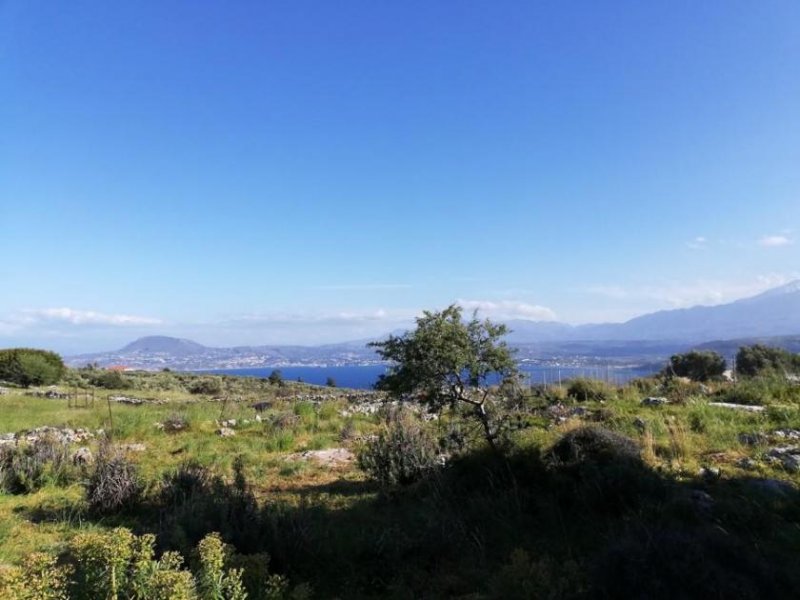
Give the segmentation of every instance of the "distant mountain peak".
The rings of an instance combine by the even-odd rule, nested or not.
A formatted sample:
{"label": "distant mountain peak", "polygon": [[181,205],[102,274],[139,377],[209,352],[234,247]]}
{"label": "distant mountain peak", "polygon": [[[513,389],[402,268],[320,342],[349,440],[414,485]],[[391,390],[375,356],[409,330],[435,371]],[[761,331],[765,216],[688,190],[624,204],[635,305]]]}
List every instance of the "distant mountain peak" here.
{"label": "distant mountain peak", "polygon": [[147,336],[138,339],[130,343],[119,351],[121,353],[168,353],[178,355],[182,355],[200,353],[205,351],[206,347],[191,340],[167,336]]}
{"label": "distant mountain peak", "polygon": [[744,300],[751,300],[757,298],[764,298],[789,294],[800,293],[800,278],[783,285],[769,289],[756,296]]}

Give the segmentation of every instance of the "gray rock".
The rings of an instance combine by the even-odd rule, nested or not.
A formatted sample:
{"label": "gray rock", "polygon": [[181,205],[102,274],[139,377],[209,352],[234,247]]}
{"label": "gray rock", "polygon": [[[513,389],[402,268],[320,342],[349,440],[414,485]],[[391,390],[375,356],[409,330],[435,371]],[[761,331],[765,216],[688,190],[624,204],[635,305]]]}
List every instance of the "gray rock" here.
{"label": "gray rock", "polygon": [[800,446],[778,446],[770,449],[767,454],[768,457],[779,462],[788,471],[795,473],[800,471]]}
{"label": "gray rock", "polygon": [[757,462],[750,458],[746,457],[739,460],[735,463],[737,467],[746,470],[755,470],[757,467]]}
{"label": "gray rock", "polygon": [[217,430],[217,434],[221,437],[232,437],[236,435],[236,433],[233,429],[226,427],[221,427]]}
{"label": "gray rock", "polygon": [[719,479],[721,475],[720,469],[716,467],[707,467],[703,466],[699,471],[698,475],[702,478],[711,481]]}
{"label": "gray rock", "polygon": [[669,399],[662,397],[647,397],[642,400],[641,403],[642,406],[661,406],[669,403]]}
{"label": "gray rock", "polygon": [[738,438],[739,442],[743,445],[752,446],[767,443],[767,436],[761,433],[756,432],[754,433],[743,433],[739,434]]}
{"label": "gray rock", "polygon": [[800,440],[800,430],[794,429],[778,429],[771,434],[776,438],[782,440]]}
{"label": "gray rock", "polygon": [[646,430],[647,426],[647,421],[646,421],[640,417],[636,417],[633,423],[636,428],[640,431],[643,432]]}
{"label": "gray rock", "polygon": [[709,402],[708,405],[720,408],[725,408],[735,410],[739,410],[749,412],[762,412],[766,409],[764,406],[752,405],[747,405],[731,403],[721,402]]}
{"label": "gray rock", "polygon": [[788,482],[776,479],[754,479],[749,482],[749,486],[759,491],[780,496],[786,496],[794,492],[795,490],[794,486]]}

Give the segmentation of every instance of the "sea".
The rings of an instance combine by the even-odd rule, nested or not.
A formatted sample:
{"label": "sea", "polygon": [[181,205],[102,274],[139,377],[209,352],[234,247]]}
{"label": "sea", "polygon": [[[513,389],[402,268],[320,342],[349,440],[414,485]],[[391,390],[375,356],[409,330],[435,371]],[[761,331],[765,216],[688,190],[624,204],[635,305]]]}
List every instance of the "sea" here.
{"label": "sea", "polygon": [[[383,365],[369,365],[365,366],[299,366],[229,369],[202,371],[206,373],[265,378],[275,370],[280,370],[284,380],[300,381],[310,384],[324,386],[331,377],[338,387],[356,389],[372,389],[380,376],[386,372],[387,367]],[[569,379],[584,377],[606,381],[617,385],[621,385],[632,379],[654,374],[658,368],[651,366],[596,366],[564,366],[560,367],[522,364],[520,369],[528,384],[533,385],[539,384],[556,385]]]}

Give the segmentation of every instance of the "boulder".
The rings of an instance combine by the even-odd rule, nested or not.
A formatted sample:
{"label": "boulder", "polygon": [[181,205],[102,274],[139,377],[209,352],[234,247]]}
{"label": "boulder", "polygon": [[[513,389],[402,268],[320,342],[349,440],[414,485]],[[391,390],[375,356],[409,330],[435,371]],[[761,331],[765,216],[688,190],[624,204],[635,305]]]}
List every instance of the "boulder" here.
{"label": "boulder", "polygon": [[216,433],[221,437],[232,437],[236,435],[236,432],[232,429],[228,427],[223,426],[218,429]]}
{"label": "boulder", "polygon": [[642,406],[661,406],[669,403],[669,399],[662,397],[647,397],[642,400],[641,403]]}

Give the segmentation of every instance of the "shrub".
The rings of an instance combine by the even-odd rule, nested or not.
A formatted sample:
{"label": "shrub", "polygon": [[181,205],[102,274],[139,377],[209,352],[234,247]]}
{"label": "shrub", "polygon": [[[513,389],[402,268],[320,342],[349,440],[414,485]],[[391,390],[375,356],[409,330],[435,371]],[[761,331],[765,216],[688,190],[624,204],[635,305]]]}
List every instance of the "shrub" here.
{"label": "shrub", "polygon": [[577,401],[607,401],[613,399],[615,396],[613,389],[603,381],[585,378],[578,378],[571,381],[567,389],[567,396]]}
{"label": "shrub", "polygon": [[136,465],[118,452],[105,446],[98,454],[94,469],[87,484],[87,502],[92,511],[103,514],[112,513],[128,507],[135,503],[140,497],[142,489]]}
{"label": "shrub", "polygon": [[26,387],[33,385],[50,385],[58,382],[64,374],[66,369],[61,358],[58,354],[49,351],[25,348],[16,348],[12,349],[0,350],[0,381],[5,381]]}
{"label": "shrub", "polygon": [[189,387],[189,392],[193,394],[218,395],[222,393],[223,389],[221,378],[216,377],[212,378],[203,378],[192,382]]}
{"label": "shrub", "polygon": [[198,586],[201,598],[209,600],[244,600],[247,596],[242,581],[242,569],[226,569],[226,564],[231,556],[230,548],[223,543],[218,533],[210,533],[198,544],[198,550],[200,569],[198,580]]}
{"label": "shrub", "polygon": [[425,430],[422,423],[411,414],[405,411],[397,411],[391,414],[383,429],[376,438],[368,441],[358,454],[358,464],[368,474],[383,486],[406,485],[418,480],[437,465],[437,449],[434,441]]}
{"label": "shrub", "polygon": [[271,372],[268,378],[269,383],[273,385],[283,385],[284,382],[281,370],[276,369]]}
{"label": "shrub", "polygon": [[572,466],[589,463],[601,465],[622,462],[639,462],[640,452],[638,445],[631,439],[604,428],[591,426],[587,426],[574,429],[563,435],[550,449],[545,456],[545,461],[552,466]]}
{"label": "shrub", "polygon": [[183,569],[183,558],[175,552],[165,552],[159,561],[154,559],[155,536],[150,534],[135,536],[128,529],[118,528],[107,532],[78,534],[70,543],[69,554],[76,564],[75,597],[81,599],[107,598],[111,599],[124,598],[132,600],[190,600],[196,598],[194,579],[189,571]]}
{"label": "shrub", "polygon": [[96,387],[113,390],[125,389],[130,387],[130,383],[126,377],[119,371],[113,371],[103,370],[101,371],[91,371],[89,375],[89,380],[90,384]]}
{"label": "shrub", "polygon": [[703,382],[720,378],[726,370],[726,362],[724,358],[716,352],[710,351],[693,351],[686,353],[673,355],[670,359],[670,364],[667,368],[668,373],[683,377],[687,377],[692,380]]}
{"label": "shrub", "polygon": [[163,422],[163,431],[171,433],[189,430],[189,421],[187,417],[178,413],[171,413]]}
{"label": "shrub", "polygon": [[792,373],[800,372],[800,356],[782,349],[757,344],[752,346],[744,346],[740,348],[736,356],[736,373],[747,376],[759,376],[777,373],[782,375],[787,372]]}
{"label": "shrub", "polygon": [[68,445],[58,438],[46,435],[29,444],[14,446],[5,446],[0,449],[0,490],[12,493],[31,493],[43,487],[48,481],[59,484],[67,483],[71,472]]}
{"label": "shrub", "polygon": [[0,567],[0,597],[9,600],[69,600],[68,589],[69,578],[72,570],[69,566],[57,564],[57,557],[37,552],[26,556],[19,567]]}

